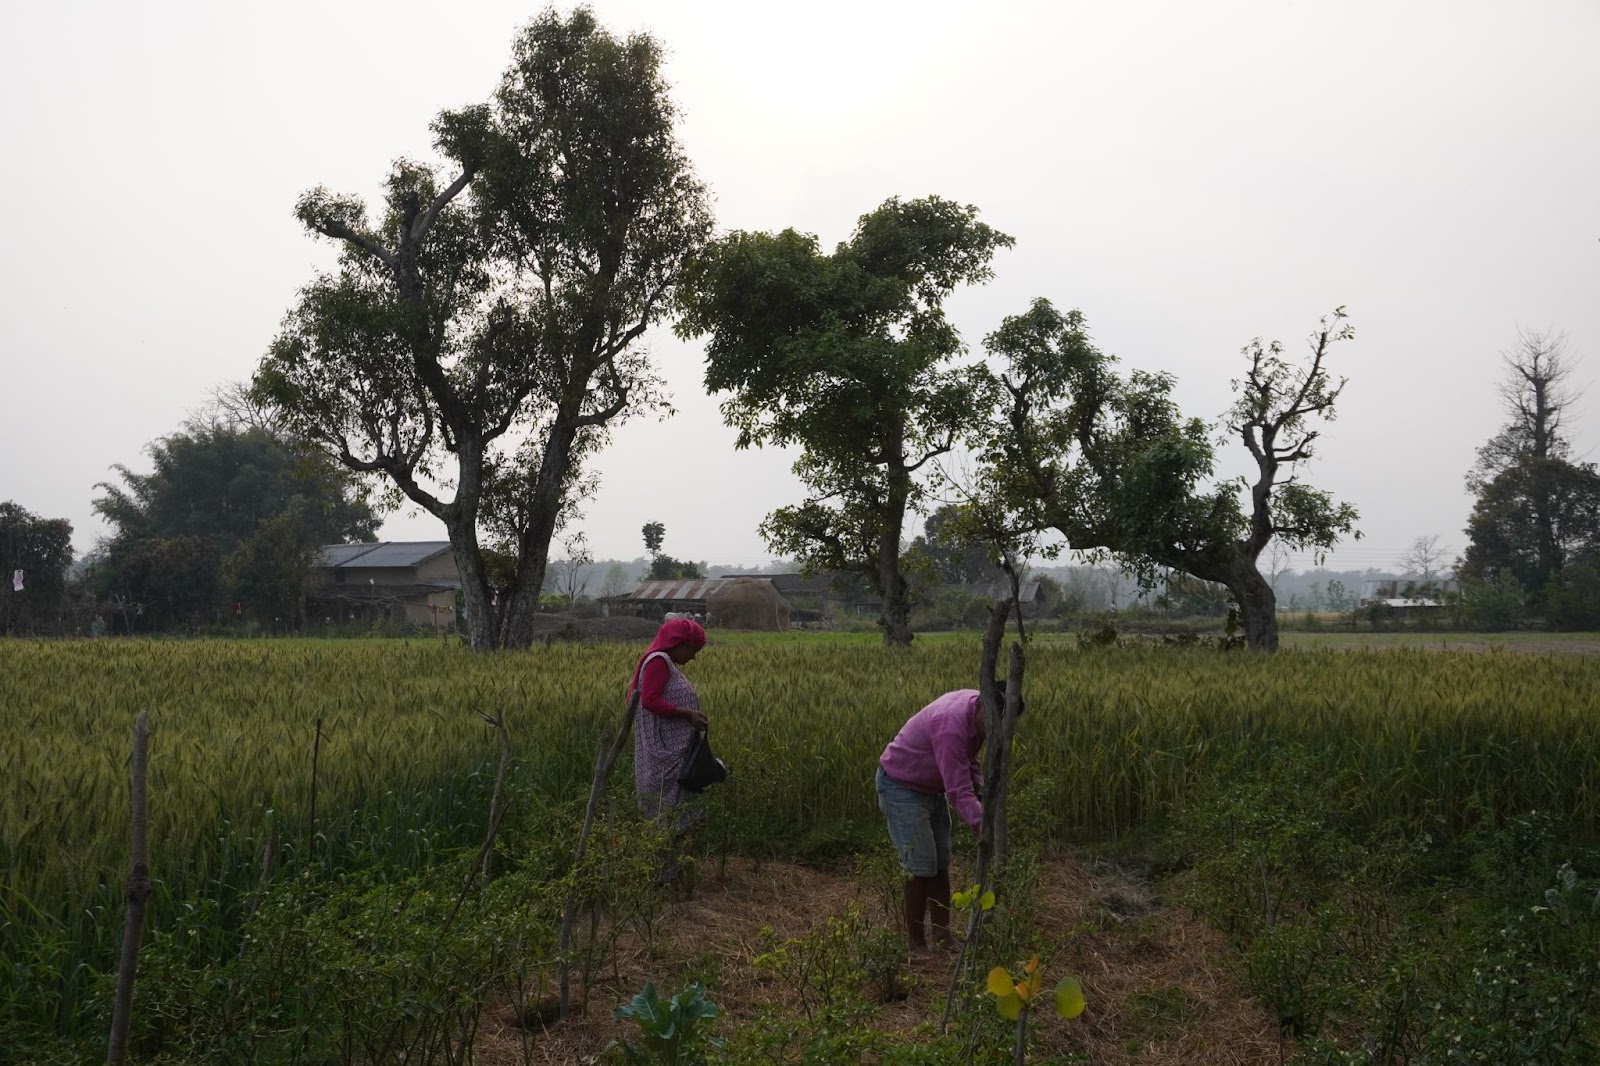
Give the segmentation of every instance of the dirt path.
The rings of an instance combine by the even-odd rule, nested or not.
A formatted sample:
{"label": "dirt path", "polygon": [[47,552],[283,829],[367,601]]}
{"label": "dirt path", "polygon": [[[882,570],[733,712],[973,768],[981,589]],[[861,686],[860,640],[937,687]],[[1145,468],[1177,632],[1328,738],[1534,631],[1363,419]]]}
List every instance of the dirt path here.
{"label": "dirt path", "polygon": [[[1281,1053],[1276,1022],[1245,994],[1223,964],[1224,947],[1216,934],[1181,908],[1158,899],[1147,883],[1114,868],[1059,857],[1050,861],[1040,879],[1041,925],[1060,937],[1048,972],[1077,974],[1085,990],[1088,1008],[1078,1021],[1042,1020],[1033,1058],[1062,1053],[1085,1054],[1094,1064],[1277,1064]],[[889,928],[883,890],[864,879],[787,864],[736,862],[719,873],[712,863],[692,900],[671,902],[656,924],[651,944],[631,933],[622,937],[616,980],[608,966],[591,990],[588,1012],[571,1023],[521,1027],[511,1007],[493,1013],[478,1044],[479,1061],[492,1066],[590,1063],[610,1040],[626,1033],[611,1011],[636,993],[648,977],[668,994],[699,978],[722,1009],[719,1032],[748,1024],[763,1007],[789,1006],[790,991],[752,962],[771,940],[800,937],[854,903],[876,928]],[[939,1017],[951,962],[941,958],[912,965],[905,999],[878,1005],[869,1023],[880,1030],[904,1034]]]}

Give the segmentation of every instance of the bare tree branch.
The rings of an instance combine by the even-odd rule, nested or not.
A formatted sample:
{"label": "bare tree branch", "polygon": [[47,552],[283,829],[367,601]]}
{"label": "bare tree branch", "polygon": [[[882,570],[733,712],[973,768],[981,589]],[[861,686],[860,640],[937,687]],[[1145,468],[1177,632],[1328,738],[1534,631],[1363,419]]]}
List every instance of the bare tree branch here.
{"label": "bare tree branch", "polygon": [[381,262],[391,271],[398,271],[399,261],[398,256],[369,235],[356,231],[339,220],[322,218],[312,224],[316,231],[330,238],[341,240],[360,249]]}

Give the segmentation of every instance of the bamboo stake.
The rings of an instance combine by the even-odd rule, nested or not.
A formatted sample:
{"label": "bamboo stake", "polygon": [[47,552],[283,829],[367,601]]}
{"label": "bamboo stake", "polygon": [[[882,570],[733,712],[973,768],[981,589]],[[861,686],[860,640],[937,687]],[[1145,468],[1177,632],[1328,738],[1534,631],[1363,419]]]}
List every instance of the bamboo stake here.
{"label": "bamboo stake", "polygon": [[559,938],[559,1017],[564,1020],[570,1013],[570,957],[573,929],[576,915],[578,887],[576,876],[584,858],[600,802],[605,792],[614,764],[631,736],[635,712],[639,702],[639,692],[635,690],[609,747],[599,751],[582,827],[575,847],[572,868],[574,879],[568,887]]}
{"label": "bamboo stake", "polygon": [[491,799],[490,816],[485,840],[466,877],[451,911],[437,932],[431,951],[436,952],[459,914],[473,888],[490,877],[494,843],[506,812],[503,791],[511,759],[511,747],[509,735],[504,723],[504,711],[499,711],[492,717],[479,711],[480,718],[495,728],[498,735],[500,750],[500,761]]}
{"label": "bamboo stake", "polygon": [[318,775],[320,752],[320,745],[322,737],[322,719],[319,715],[315,720],[315,733],[310,785],[309,819],[310,823],[306,854],[307,862],[314,862],[317,817]]}
{"label": "bamboo stake", "polygon": [[147,759],[149,728],[148,710],[139,715],[134,726],[131,752],[132,800],[131,838],[132,862],[126,893],[126,906],[122,945],[108,1046],[108,1065],[119,1066],[126,1062],[134,985],[148,898],[151,893],[148,838]]}
{"label": "bamboo stake", "polygon": [[[992,609],[989,623],[983,639],[979,674],[980,712],[983,716],[987,739],[984,758],[985,792],[979,834],[976,875],[980,894],[988,888],[996,838],[994,827],[996,808],[990,799],[996,783],[1006,772],[1003,718],[1007,708],[1000,705],[995,678],[1000,646],[1004,637],[1012,602],[1009,598]],[[975,903],[968,909],[966,934],[948,984],[945,1003],[940,1022],[940,1033],[946,1032],[957,985],[968,964],[969,953],[974,952],[981,929],[983,909]]]}
{"label": "bamboo stake", "polygon": [[488,829],[483,849],[481,868],[482,877],[487,881],[491,875],[494,855],[493,842],[504,812],[504,791],[512,756],[511,744],[504,718],[504,710],[499,710],[493,717],[480,714],[483,719],[495,729],[499,740],[500,756],[492,796]]}

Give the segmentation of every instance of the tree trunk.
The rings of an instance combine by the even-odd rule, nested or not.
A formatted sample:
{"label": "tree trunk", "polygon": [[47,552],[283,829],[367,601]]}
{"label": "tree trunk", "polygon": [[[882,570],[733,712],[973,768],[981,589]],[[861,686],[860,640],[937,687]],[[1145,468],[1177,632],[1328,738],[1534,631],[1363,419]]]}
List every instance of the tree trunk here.
{"label": "tree trunk", "polygon": [[502,617],[498,635],[498,646],[509,649],[527,647],[533,642],[534,626],[547,570],[549,551],[561,502],[559,487],[552,498],[541,496],[534,501],[528,527],[524,532],[519,543],[519,557],[516,587]]}
{"label": "tree trunk", "polygon": [[999,655],[1012,603],[1008,598],[992,608],[990,621],[982,642],[978,683],[981,713],[985,724],[986,743],[983,764],[985,794],[978,838],[976,870],[978,882],[987,886],[993,865],[1003,859],[1005,827],[996,823],[1004,805],[991,803],[993,790],[1006,774],[1005,717],[1010,694],[1004,704],[999,700],[996,679]]}
{"label": "tree trunk", "polygon": [[478,651],[492,650],[495,646],[495,631],[490,593],[474,523],[467,523],[458,518],[446,518],[446,526],[454,558],[462,583],[463,611],[469,646]]}
{"label": "tree trunk", "polygon": [[878,546],[878,583],[883,602],[879,623],[883,631],[884,645],[890,647],[908,647],[915,638],[909,623],[909,588],[900,566],[900,552],[905,513],[911,492],[911,474],[904,468],[903,449],[903,433],[897,425],[888,430],[883,450],[888,458],[887,487]]}
{"label": "tree trunk", "polygon": [[1555,497],[1557,489],[1551,463],[1540,457],[1530,464],[1530,485],[1537,539],[1535,564],[1537,569],[1532,591],[1542,598],[1546,583],[1565,564],[1555,532]]}
{"label": "tree trunk", "polygon": [[1240,558],[1231,568],[1225,583],[1237,602],[1248,648],[1253,651],[1276,652],[1279,647],[1279,639],[1275,592],[1250,559]]}
{"label": "tree trunk", "polygon": [[898,537],[893,546],[880,543],[879,558],[879,573],[883,594],[883,605],[879,623],[882,629],[885,646],[909,646],[915,638],[909,623],[909,591],[907,583],[899,571],[899,558]]}
{"label": "tree trunk", "polygon": [[517,581],[501,616],[496,642],[499,647],[509,649],[526,647],[532,643],[536,617],[548,568],[549,552],[570,480],[573,447],[578,434],[573,413],[582,401],[579,394],[557,417],[546,436],[538,470],[531,475],[529,507],[526,524],[519,536]]}

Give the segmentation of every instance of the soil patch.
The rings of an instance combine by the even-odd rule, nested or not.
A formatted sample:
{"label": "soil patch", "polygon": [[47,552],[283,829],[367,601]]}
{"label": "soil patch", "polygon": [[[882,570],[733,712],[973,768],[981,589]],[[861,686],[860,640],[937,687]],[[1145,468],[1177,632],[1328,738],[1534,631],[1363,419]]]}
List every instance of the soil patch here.
{"label": "soil patch", "polygon": [[[1118,867],[1086,865],[1072,856],[1050,859],[1039,882],[1040,927],[1060,937],[1049,963],[1051,975],[1074,973],[1083,984],[1089,1007],[1077,1021],[1041,1020],[1033,1058],[1071,1052],[1106,1065],[1277,1064],[1292,1050],[1282,1046],[1275,1020],[1248,996],[1225,964],[1225,947],[1219,935],[1183,909],[1167,903],[1135,873]],[[510,1005],[490,1013],[477,1047],[479,1061],[492,1066],[593,1062],[608,1042],[628,1032],[611,1014],[652,979],[667,995],[699,979],[723,1011],[718,1027],[724,1033],[749,1023],[763,1007],[788,1008],[786,988],[752,963],[773,934],[780,940],[804,935],[855,901],[876,926],[889,927],[892,919],[883,887],[848,873],[824,872],[793,864],[731,860],[720,871],[715,861],[705,864],[694,898],[669,902],[648,943],[630,932],[621,940],[615,976],[609,966],[589,990],[588,1010],[565,1024],[531,1019],[525,1028]],[[938,1019],[953,959],[942,956],[912,963],[905,998],[877,1006],[870,1023],[878,1029],[902,1034]]]}

